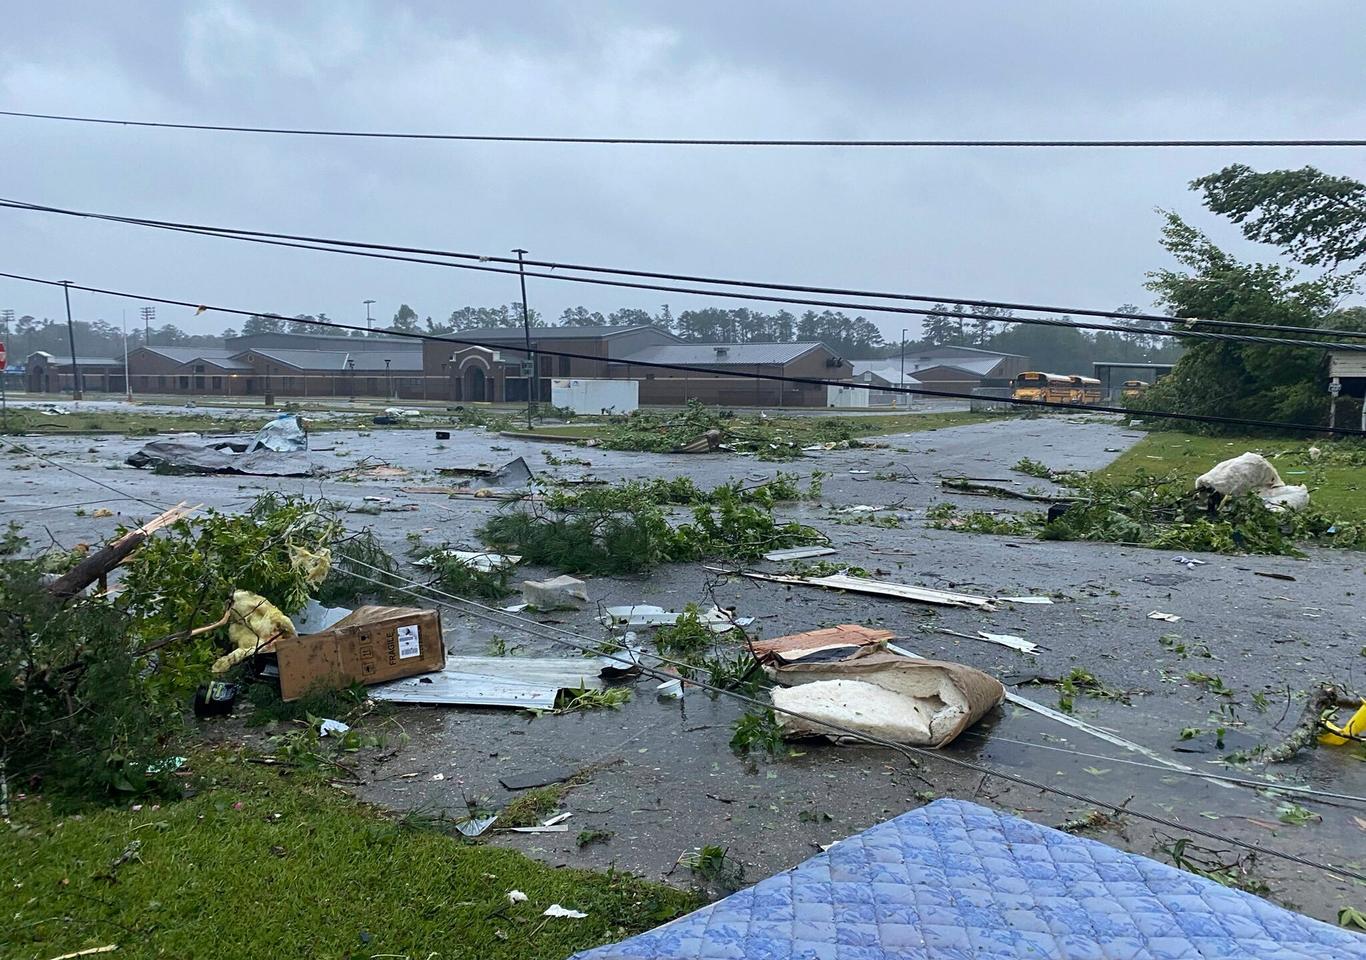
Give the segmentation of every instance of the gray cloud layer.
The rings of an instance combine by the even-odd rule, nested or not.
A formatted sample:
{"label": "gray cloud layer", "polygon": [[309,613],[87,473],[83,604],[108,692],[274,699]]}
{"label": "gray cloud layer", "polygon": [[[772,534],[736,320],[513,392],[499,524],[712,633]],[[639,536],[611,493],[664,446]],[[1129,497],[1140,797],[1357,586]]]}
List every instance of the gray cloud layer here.
{"label": "gray cloud layer", "polygon": [[[62,5],[12,4],[0,42],[0,102],[8,109],[196,122],[454,132],[719,137],[1359,137],[1366,128],[1366,47],[1357,4],[1040,2],[935,4],[746,2],[742,3],[272,3],[229,0],[114,5],[87,0]],[[1244,255],[1266,258],[1200,210],[1186,182],[1229,162],[1322,168],[1366,178],[1362,151],[863,151],[499,145],[348,141],[90,127],[0,118],[4,196],[148,216],[500,253],[521,245],[540,257],[689,272],[1106,307],[1148,300],[1142,274],[1164,264],[1154,207],[1177,208]],[[424,315],[515,298],[515,281],[424,267],[381,264],[0,211],[2,269],[225,305],[355,320],[369,297],[382,317],[406,300]],[[555,316],[565,305],[654,307],[664,296],[535,282],[530,294],[540,310]],[[0,280],[0,307],[57,317],[61,300],[54,292]],[[197,332],[236,322],[162,309],[158,317]],[[117,321],[122,303],[80,295],[78,313]],[[675,310],[705,302],[670,296]],[[905,324],[881,320],[890,337]]]}

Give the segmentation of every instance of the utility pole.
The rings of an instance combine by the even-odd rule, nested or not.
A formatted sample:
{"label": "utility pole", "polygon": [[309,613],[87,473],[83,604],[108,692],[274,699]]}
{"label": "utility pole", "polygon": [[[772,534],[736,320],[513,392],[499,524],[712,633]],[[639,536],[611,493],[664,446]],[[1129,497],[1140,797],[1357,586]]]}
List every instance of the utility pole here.
{"label": "utility pole", "polygon": [[[5,362],[0,357],[0,424],[3,424],[3,429],[8,431],[7,408],[7,390],[5,382]],[[3,348],[10,338],[10,325],[14,318],[14,309],[5,309],[0,314],[0,322],[3,322],[3,341],[0,341],[0,348]]]}
{"label": "utility pole", "polygon": [[511,251],[517,254],[519,266],[519,276],[522,300],[526,356],[527,386],[527,430],[533,430],[535,387],[537,380],[537,358],[532,351],[524,266],[524,255],[529,251],[518,248]]}
{"label": "utility pole", "polygon": [[144,346],[150,346],[150,321],[155,318],[155,306],[148,305],[141,308],[141,315],[144,322],[145,329]]}
{"label": "utility pole", "polygon": [[80,370],[77,361],[74,337],[74,327],[72,319],[69,295],[70,280],[61,281],[63,286],[66,309],[73,380],[73,400],[79,401],[83,397],[81,386]]}
{"label": "utility pole", "polygon": [[128,364],[128,341],[126,325],[126,308],[122,312],[122,333],[124,360],[125,362],[124,373],[126,401],[131,403],[132,399],[131,380]]}
{"label": "utility pole", "polygon": [[[904,390],[905,370],[905,352],[907,328],[901,329],[900,354],[900,374],[898,387]],[[902,401],[899,399],[909,396],[903,393],[898,393],[898,403]]]}
{"label": "utility pole", "polygon": [[368,299],[363,301],[366,308],[366,322],[367,334],[369,334],[371,330],[371,306],[376,302],[372,299]]}
{"label": "utility pole", "polygon": [[390,359],[385,359],[386,381],[386,389],[388,398],[392,400],[393,396],[392,377],[390,365],[391,363]]}

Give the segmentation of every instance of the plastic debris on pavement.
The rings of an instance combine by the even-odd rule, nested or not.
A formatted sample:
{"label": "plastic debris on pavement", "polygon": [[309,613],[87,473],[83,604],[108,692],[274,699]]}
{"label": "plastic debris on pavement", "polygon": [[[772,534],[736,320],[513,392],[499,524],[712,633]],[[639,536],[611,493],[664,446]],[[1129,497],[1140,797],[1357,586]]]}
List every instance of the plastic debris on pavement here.
{"label": "plastic debris on pavement", "polygon": [[798,584],[857,593],[890,597],[925,603],[959,607],[971,607],[989,611],[995,609],[992,598],[965,594],[842,574],[813,577],[761,573],[753,571],[735,571],[708,567],[714,572],[735,573],[750,579],[787,584]]}
{"label": "plastic debris on pavement", "polygon": [[[674,625],[682,614],[676,611],[670,611],[656,605],[639,604],[635,605],[607,607],[598,621],[608,626],[619,625],[635,627]],[[715,633],[723,633],[736,628],[751,625],[755,620],[751,617],[736,617],[729,611],[714,606],[698,614],[699,620]]]}
{"label": "plastic debris on pavement", "polygon": [[[450,549],[443,552],[444,556],[458,560],[464,565],[480,572],[489,573],[516,565],[522,561],[521,555],[503,555],[495,553]],[[434,562],[430,555],[414,562],[420,567],[432,567]]]}
{"label": "plastic debris on pavement", "polygon": [[1193,569],[1200,565],[1206,565],[1208,561],[1182,556],[1174,557],[1172,561],[1183,565],[1188,569]]}
{"label": "plastic debris on pavement", "polygon": [[835,548],[826,546],[817,546],[813,547],[800,547],[771,551],[764,554],[764,559],[769,561],[778,562],[792,561],[832,555],[837,552]]}
{"label": "plastic debris on pavement", "polygon": [[589,599],[585,582],[567,575],[561,575],[550,579],[541,581],[523,581],[521,585],[523,599],[526,605],[538,611],[571,610],[580,610]]}
{"label": "plastic debris on pavement", "polygon": [[1147,619],[1173,623],[1178,622],[1183,618],[1175,614],[1154,610],[1147,614]]}
{"label": "plastic debris on pavement", "polygon": [[[456,822],[455,826],[458,832],[467,837],[477,837],[484,833],[497,819],[497,815],[493,815],[480,818],[470,817]],[[510,898],[512,893],[520,893],[520,891],[513,891],[509,894]]]}
{"label": "plastic debris on pavement", "polygon": [[1005,602],[1022,604],[1045,605],[1051,605],[1055,602],[1049,597],[1032,595],[1025,596],[1003,597],[994,598],[1001,602]]}
{"label": "plastic debris on pavement", "polygon": [[853,624],[842,625],[752,642],[750,650],[761,663],[775,662],[780,663],[843,660],[876,651],[896,635],[892,631],[875,629]]}
{"label": "plastic debris on pavement", "polygon": [[342,736],[350,731],[350,726],[343,722],[333,719],[323,719],[320,724],[319,733],[319,737],[326,737],[332,735]]}

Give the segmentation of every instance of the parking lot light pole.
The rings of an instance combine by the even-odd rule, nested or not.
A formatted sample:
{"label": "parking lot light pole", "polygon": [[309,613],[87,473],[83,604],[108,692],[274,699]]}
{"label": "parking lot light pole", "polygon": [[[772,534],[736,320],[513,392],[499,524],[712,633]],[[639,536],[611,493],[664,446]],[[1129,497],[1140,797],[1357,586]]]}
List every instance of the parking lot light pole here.
{"label": "parking lot light pole", "polygon": [[527,362],[527,427],[529,431],[533,429],[533,420],[535,385],[537,384],[537,357],[532,353],[529,317],[524,268],[524,255],[529,251],[518,248],[511,251],[518,255],[519,274],[522,302],[524,327],[525,347]]}

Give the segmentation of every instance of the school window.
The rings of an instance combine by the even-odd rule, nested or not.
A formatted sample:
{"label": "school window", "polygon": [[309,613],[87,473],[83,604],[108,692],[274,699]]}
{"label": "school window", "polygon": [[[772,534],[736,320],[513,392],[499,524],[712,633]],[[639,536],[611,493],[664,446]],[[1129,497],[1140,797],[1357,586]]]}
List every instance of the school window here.
{"label": "school window", "polygon": [[178,379],[179,389],[188,389],[189,387],[190,380],[188,376],[180,376]]}
{"label": "school window", "polygon": [[212,384],[212,388],[217,390],[222,388],[222,376],[214,376],[211,378]]}
{"label": "school window", "polygon": [[166,376],[157,376],[157,384],[158,388],[163,389],[166,387]]}
{"label": "school window", "polygon": [[559,360],[559,376],[564,377],[570,376],[571,372],[571,358],[567,356],[562,356],[558,358]]}

